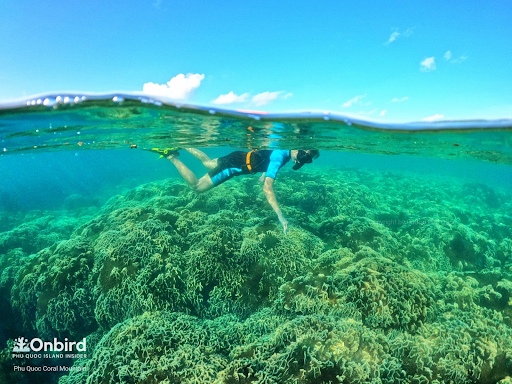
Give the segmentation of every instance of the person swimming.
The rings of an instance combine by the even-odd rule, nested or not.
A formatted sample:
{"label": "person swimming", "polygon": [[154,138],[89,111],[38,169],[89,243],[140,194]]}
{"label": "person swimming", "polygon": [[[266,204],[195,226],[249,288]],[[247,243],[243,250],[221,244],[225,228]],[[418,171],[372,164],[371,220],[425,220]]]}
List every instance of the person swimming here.
{"label": "person swimming", "polygon": [[203,152],[194,148],[183,148],[200,161],[209,171],[199,179],[179,158],[179,152],[175,150],[166,151],[165,156],[176,168],[191,189],[199,193],[207,191],[236,176],[248,174],[263,173],[259,180],[263,182],[263,190],[267,200],[276,214],[286,235],[288,228],[288,222],[278,204],[273,187],[279,169],[291,160],[295,163],[293,169],[298,170],[305,164],[312,163],[314,159],[319,158],[319,151],[314,149],[282,150],[253,150],[248,152],[242,151],[234,151],[225,156],[211,159]]}

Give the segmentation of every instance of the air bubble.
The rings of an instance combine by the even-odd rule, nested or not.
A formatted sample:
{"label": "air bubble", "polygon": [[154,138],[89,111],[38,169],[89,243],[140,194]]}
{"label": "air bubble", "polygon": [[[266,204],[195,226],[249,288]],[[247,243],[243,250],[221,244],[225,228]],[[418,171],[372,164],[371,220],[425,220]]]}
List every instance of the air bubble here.
{"label": "air bubble", "polygon": [[112,100],[114,102],[119,103],[124,101],[124,98],[118,96],[114,96]]}
{"label": "air bubble", "polygon": [[68,103],[70,102],[70,98],[66,96],[66,98],[65,96],[63,102],[67,104]]}
{"label": "air bubble", "polygon": [[43,102],[43,105],[46,106],[51,107],[55,105],[56,104],[56,100],[55,99],[45,98]]}
{"label": "air bubble", "polygon": [[143,103],[158,105],[156,100],[152,99],[142,98],[141,101]]}

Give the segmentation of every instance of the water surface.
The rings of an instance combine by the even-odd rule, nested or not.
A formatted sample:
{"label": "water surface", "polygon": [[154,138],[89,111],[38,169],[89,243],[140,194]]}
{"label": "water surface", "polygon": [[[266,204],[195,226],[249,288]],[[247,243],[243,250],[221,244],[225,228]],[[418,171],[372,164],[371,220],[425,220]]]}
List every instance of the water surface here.
{"label": "water surface", "polygon": [[[177,105],[139,95],[46,95],[0,108],[0,303],[7,313],[0,321],[0,381],[66,383],[134,382],[227,383],[318,383],[499,382],[512,374],[512,141],[510,120],[393,124],[365,121],[332,113],[267,114]],[[289,163],[280,170],[275,185],[276,196],[291,228],[286,236],[266,200],[256,174],[235,178],[200,196],[190,191],[170,162],[147,148],[198,147],[214,159],[233,150],[318,148],[322,156],[295,172]],[[13,341],[19,337],[87,341],[87,356],[67,358],[51,357],[12,357]],[[14,366],[74,366],[74,372],[16,372]],[[199,177],[207,170],[183,149],[179,156]]]}

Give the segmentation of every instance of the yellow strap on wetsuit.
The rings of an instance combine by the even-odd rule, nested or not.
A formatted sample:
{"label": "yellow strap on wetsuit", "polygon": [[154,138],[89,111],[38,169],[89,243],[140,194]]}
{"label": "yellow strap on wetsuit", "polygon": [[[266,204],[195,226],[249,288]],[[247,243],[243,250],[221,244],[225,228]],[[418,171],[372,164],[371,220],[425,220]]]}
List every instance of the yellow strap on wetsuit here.
{"label": "yellow strap on wetsuit", "polygon": [[252,167],[250,163],[250,158],[253,151],[252,149],[251,151],[247,153],[246,158],[246,165],[250,173],[251,171],[252,173]]}
{"label": "yellow strap on wetsuit", "polygon": [[246,156],[246,165],[250,173],[251,172],[252,174],[251,158],[251,154],[257,151],[257,149],[252,149],[254,150],[249,151]]}

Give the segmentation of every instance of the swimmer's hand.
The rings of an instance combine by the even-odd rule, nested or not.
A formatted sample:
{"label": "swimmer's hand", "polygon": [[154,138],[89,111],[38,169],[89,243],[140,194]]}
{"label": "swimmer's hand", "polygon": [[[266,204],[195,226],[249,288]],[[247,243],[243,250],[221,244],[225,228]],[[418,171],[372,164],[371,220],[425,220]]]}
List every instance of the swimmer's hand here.
{"label": "swimmer's hand", "polygon": [[280,216],[279,219],[283,227],[284,233],[286,235],[288,231],[288,221],[283,217],[285,216]]}
{"label": "swimmer's hand", "polygon": [[259,178],[259,182],[262,182],[263,183],[265,179],[266,172],[263,172],[261,176]]}

